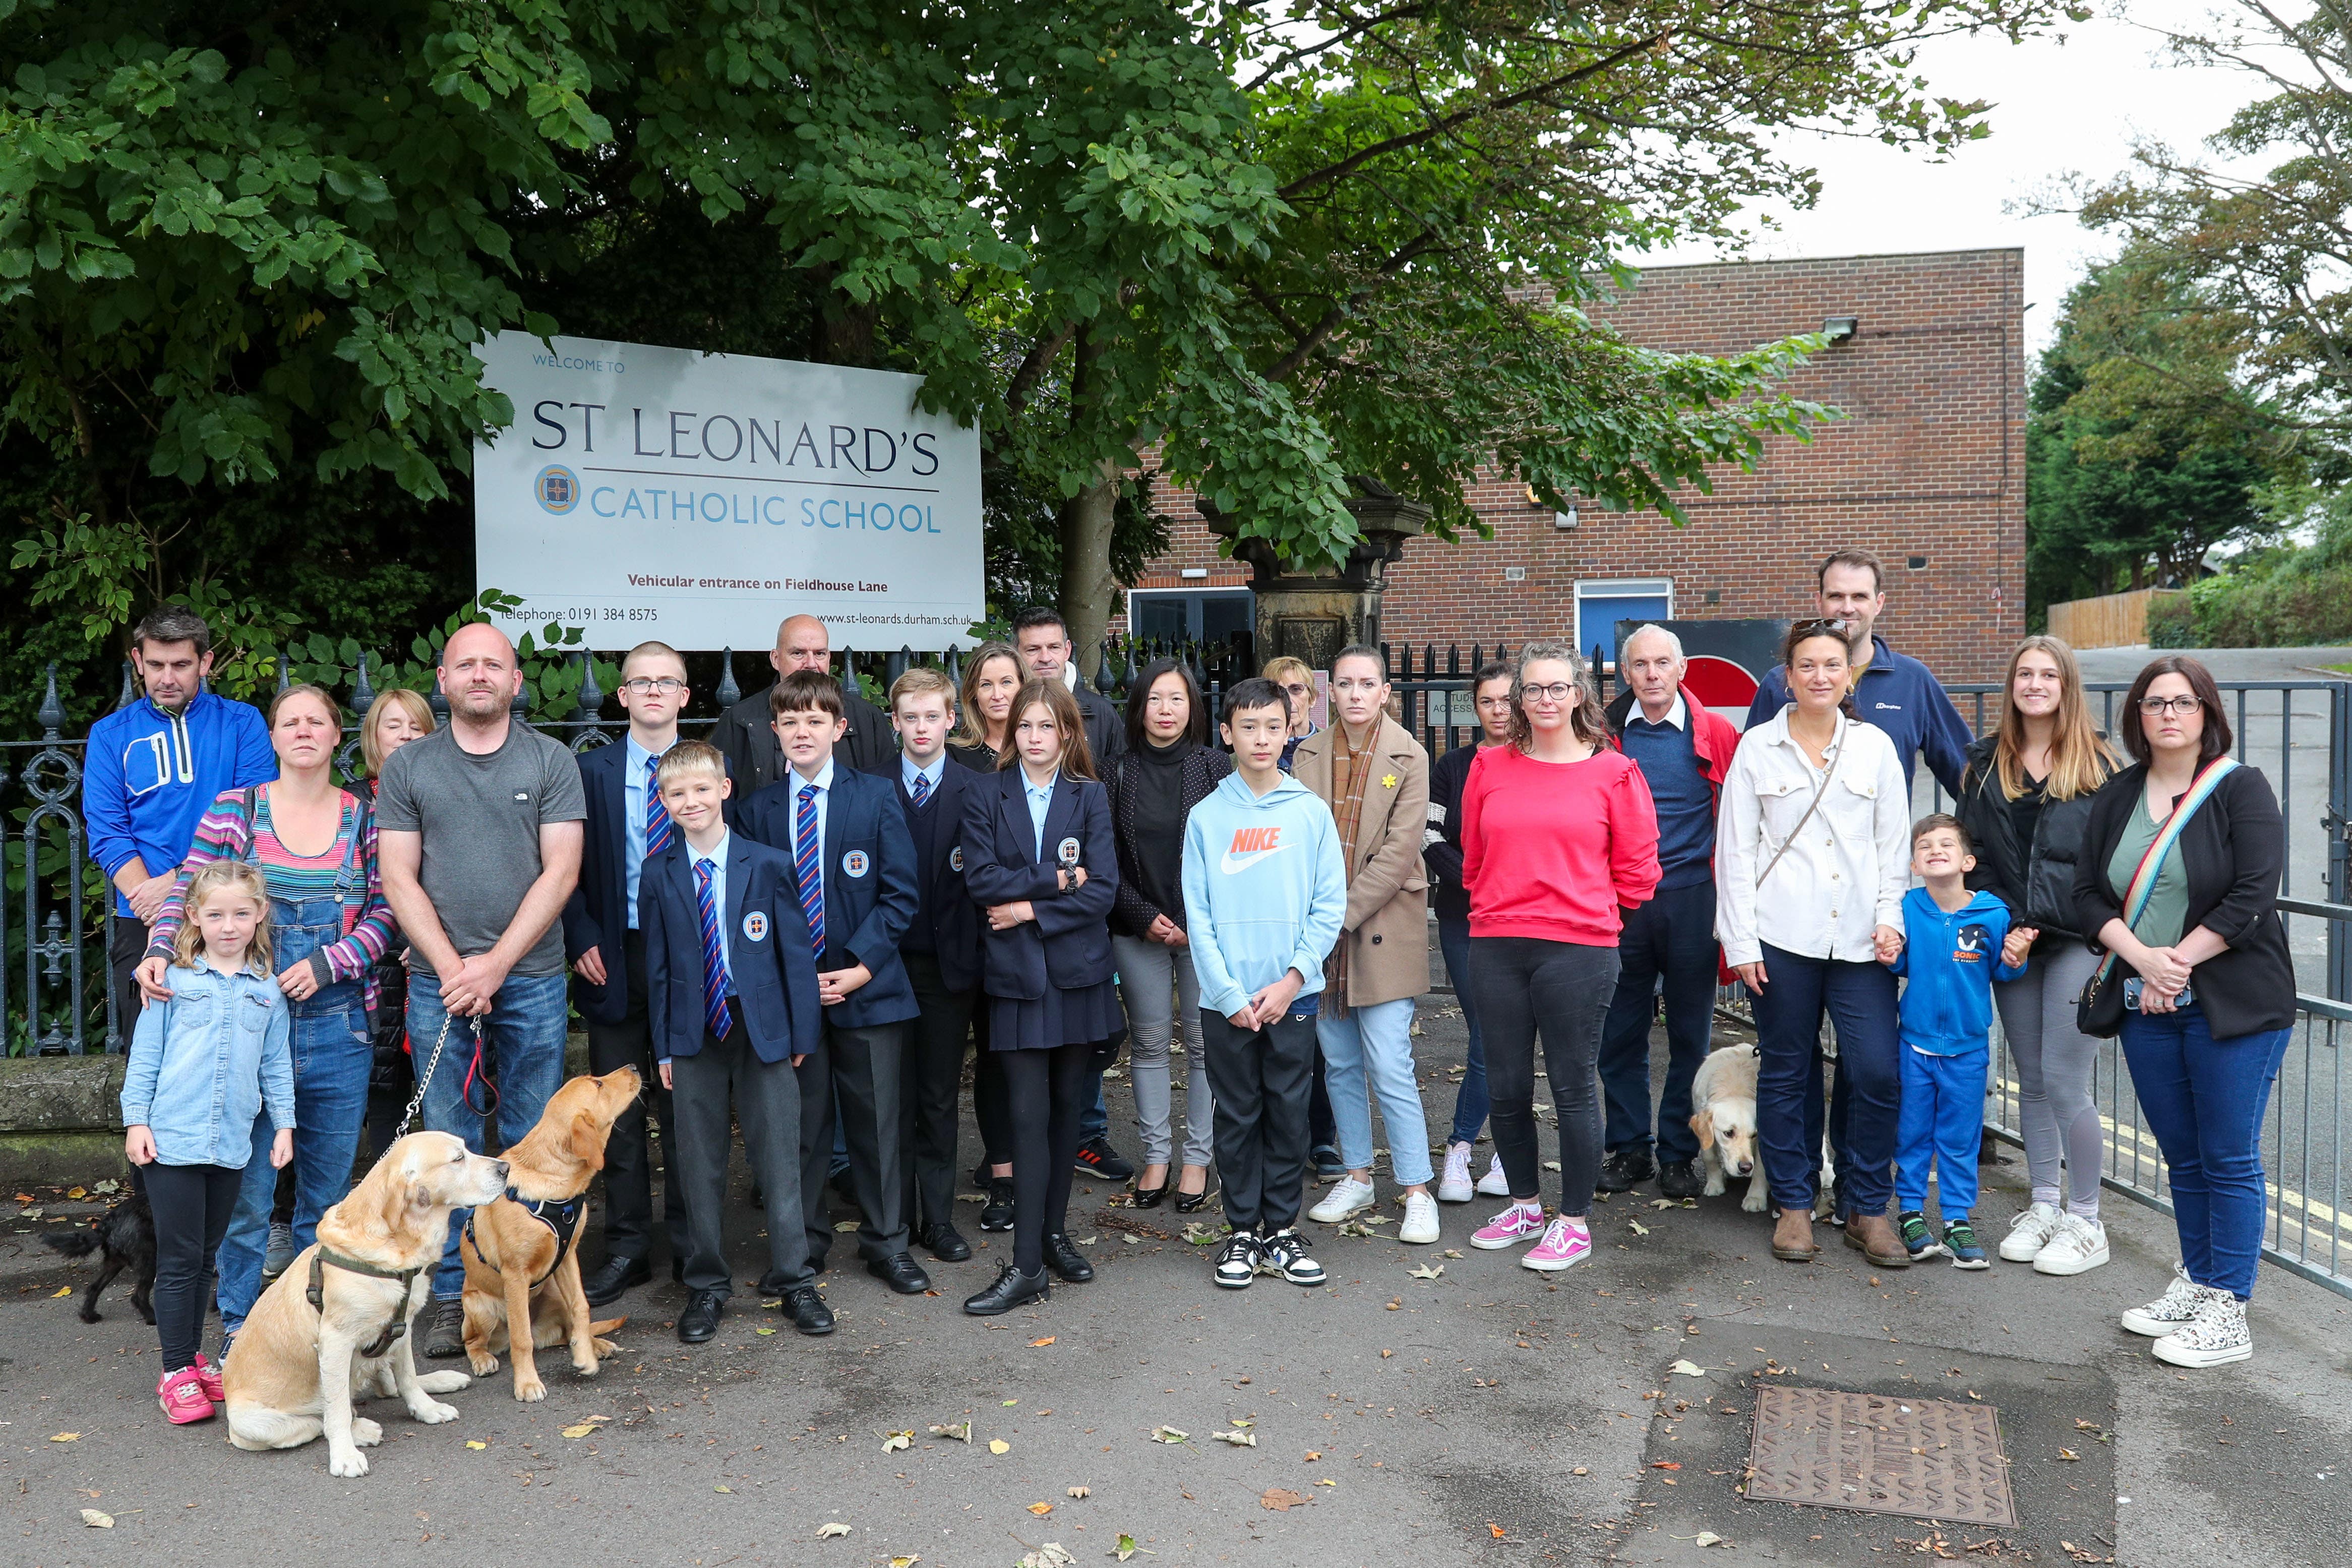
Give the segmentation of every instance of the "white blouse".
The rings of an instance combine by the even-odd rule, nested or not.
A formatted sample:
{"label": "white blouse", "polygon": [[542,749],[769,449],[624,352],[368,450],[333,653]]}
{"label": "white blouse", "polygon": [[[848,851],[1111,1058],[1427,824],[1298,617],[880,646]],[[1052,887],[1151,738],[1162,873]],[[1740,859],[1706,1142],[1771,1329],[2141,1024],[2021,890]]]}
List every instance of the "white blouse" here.
{"label": "white blouse", "polygon": [[[1874,961],[1874,931],[1878,924],[1902,930],[1901,902],[1909,882],[1909,798],[1894,743],[1882,730],[1841,715],[1827,757],[1834,765],[1817,810],[1806,815],[1824,779],[1787,731],[1792,703],[1772,719],[1744,732],[1722,785],[1716,859],[1718,901],[1716,932],[1729,965],[1760,962],[1762,942],[1800,956],[1851,962]],[[1780,858],[1759,888],[1759,879],[1778,853]]]}

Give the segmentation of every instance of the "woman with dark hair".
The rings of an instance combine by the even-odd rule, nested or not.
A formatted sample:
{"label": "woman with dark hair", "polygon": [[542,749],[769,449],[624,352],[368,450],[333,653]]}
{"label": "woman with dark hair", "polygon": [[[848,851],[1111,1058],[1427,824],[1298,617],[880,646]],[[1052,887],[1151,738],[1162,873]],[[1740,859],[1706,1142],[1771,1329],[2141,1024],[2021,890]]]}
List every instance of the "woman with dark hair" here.
{"label": "woman with dark hair", "polygon": [[2200,1368],[2246,1359],[2252,1352],[2244,1307],[2252,1290],[2267,1201],[2259,1140],[2270,1094],[2295,1020],[2295,976],[2275,902],[2284,867],[2284,828],[2276,799],[2260,770],[2235,763],[2220,691],[2203,664],[2169,655],[2150,661],[2132,686],[2120,720],[2120,737],[2134,763],[2111,778],[2094,800],[2074,887],[2081,928],[2105,959],[2084,1003],[2084,1026],[2094,1035],[2119,1034],[2136,1096],[2166,1161],[2182,1255],[2173,1283],[2161,1299],[2122,1314],[2124,1328],[2155,1339],[2154,1355],[2172,1364]]}
{"label": "woman with dark hair", "polygon": [[2020,1086],[2020,1116],[2032,1195],[1998,1249],[2005,1260],[2032,1263],[2038,1273],[2071,1277],[2105,1264],[2110,1254],[2098,1210],[2104,1134],[2091,1081],[2099,1045],[2078,1026],[2075,1001],[2097,963],[2079,931],[2074,886],[2093,798],[2118,763],[2091,721],[2074,651],[2059,638],[2034,635],[2012,652],[1996,729],[1969,747],[1957,807],[1977,859],[1967,886],[1996,894],[2009,906],[2014,928],[2038,932],[2024,975],[1995,984],[1993,992]]}
{"label": "woman with dark hair", "polygon": [[1909,801],[1901,763],[1886,733],[1852,716],[1849,622],[1819,618],[1796,623],[1783,644],[1782,661],[1793,701],[1742,735],[1721,791],[1716,863],[1718,894],[1717,932],[1727,960],[1751,993],[1759,1036],[1758,1120],[1764,1163],[1777,1215],[1771,1251],[1783,1261],[1809,1262],[1819,1253],[1811,1235],[1823,1137],[1822,1022],[1825,1013],[1836,1024],[1840,1079],[1851,1085],[1845,1139],[1853,1167],[1839,1201],[1852,1211],[1844,1238],[1878,1268],[1906,1268],[1910,1257],[1888,1215],[1900,1092],[1896,982],[1886,964],[1902,951],[1902,901],[1909,881]]}
{"label": "woman with dark hair", "polygon": [[1144,1163],[1133,1188],[1136,1207],[1154,1207],[1167,1196],[1172,1152],[1171,1042],[1181,1031],[1187,1057],[1186,1134],[1174,1207],[1194,1213],[1207,1201],[1207,1170],[1213,1152],[1213,1107],[1199,1021],[1199,995],[1182,918],[1181,859],[1184,825],[1193,806],[1209,796],[1234,768],[1227,754],[1208,745],[1206,704],[1190,672],[1173,658],[1149,663],[1134,682],[1127,707],[1127,749],[1109,762],[1107,782],[1120,873],[1117,899],[1110,916],[1112,949],[1129,1028],[1130,1065]]}

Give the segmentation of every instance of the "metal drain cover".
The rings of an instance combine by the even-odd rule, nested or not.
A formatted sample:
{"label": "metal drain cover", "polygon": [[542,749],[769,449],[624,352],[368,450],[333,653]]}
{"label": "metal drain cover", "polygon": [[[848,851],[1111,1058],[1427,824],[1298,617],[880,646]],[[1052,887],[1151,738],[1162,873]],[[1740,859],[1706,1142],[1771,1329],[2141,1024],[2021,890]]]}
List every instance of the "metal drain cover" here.
{"label": "metal drain cover", "polygon": [[1759,1389],[1746,1495],[1750,1500],[1885,1513],[1958,1523],[2014,1527],[2018,1521],[1996,1411],[1988,1405],[1888,1396],[1831,1389],[1769,1384]]}

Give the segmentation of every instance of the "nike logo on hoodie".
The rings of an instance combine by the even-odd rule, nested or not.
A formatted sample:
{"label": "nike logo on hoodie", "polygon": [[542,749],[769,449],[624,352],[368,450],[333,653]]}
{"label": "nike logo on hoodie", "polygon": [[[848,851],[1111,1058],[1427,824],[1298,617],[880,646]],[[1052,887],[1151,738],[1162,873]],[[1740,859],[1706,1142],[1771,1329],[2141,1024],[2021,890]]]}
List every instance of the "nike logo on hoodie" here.
{"label": "nike logo on hoodie", "polygon": [[1231,845],[1222,857],[1221,868],[1227,875],[1236,874],[1289,847],[1280,841],[1280,826],[1237,828]]}

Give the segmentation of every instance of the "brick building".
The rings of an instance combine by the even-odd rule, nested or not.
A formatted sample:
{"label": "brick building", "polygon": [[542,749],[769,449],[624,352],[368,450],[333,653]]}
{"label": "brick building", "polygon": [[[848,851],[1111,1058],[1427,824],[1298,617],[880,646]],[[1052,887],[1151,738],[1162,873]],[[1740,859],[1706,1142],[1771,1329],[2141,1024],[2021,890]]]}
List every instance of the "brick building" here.
{"label": "brick building", "polygon": [[[1496,537],[1413,541],[1390,572],[1383,632],[1391,643],[1507,642],[1567,632],[1589,648],[1621,617],[1785,617],[1810,605],[1815,563],[1832,549],[1855,544],[1877,552],[1889,568],[1885,635],[1951,681],[1997,679],[2007,650],[2024,631],[2022,252],[2006,249],[1656,268],[1596,310],[1636,342],[1665,350],[1727,353],[1852,316],[1856,327],[1791,378],[1795,394],[1842,409],[1848,417],[1816,428],[1810,443],[1774,437],[1758,470],[1717,469],[1713,495],[1685,491],[1686,530],[1653,512],[1617,515],[1587,505],[1570,517],[1530,503],[1521,484],[1497,475],[1477,483],[1470,499]],[[1249,624],[1248,567],[1223,558],[1185,495],[1171,491],[1154,499],[1178,523],[1172,546],[1135,585],[1126,608],[1144,635],[1217,635]]]}

